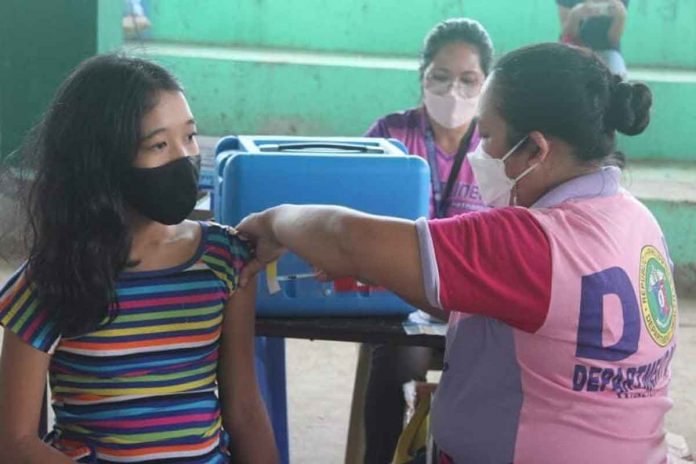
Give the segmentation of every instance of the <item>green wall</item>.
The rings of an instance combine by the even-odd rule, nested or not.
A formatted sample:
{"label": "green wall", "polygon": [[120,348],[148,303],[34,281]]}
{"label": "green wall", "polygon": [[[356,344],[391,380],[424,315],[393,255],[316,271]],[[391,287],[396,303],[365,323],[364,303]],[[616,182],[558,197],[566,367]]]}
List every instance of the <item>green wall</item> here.
{"label": "green wall", "polygon": [[650,88],[653,93],[653,104],[650,124],[643,134],[631,137],[619,135],[619,148],[633,159],[696,161],[696,145],[693,138],[694,131],[696,127],[696,71],[689,79],[677,80],[670,80],[668,72],[663,76],[652,76],[637,74],[634,78],[645,82]]}
{"label": "green wall", "polygon": [[[202,121],[202,128],[209,133],[249,132],[254,133],[301,133],[309,135],[359,135],[378,116],[418,104],[416,60],[424,36],[433,25],[443,18],[460,15],[478,18],[489,29],[499,54],[527,43],[556,39],[559,31],[557,9],[552,0],[435,0],[405,4],[399,0],[304,0],[300,1],[270,0],[235,2],[224,0],[200,0],[193,9],[190,2],[182,0],[150,0],[148,13],[152,21],[151,43],[168,51],[153,54],[169,62],[188,87]],[[620,148],[634,158],[688,160],[696,158],[691,132],[696,125],[696,0],[630,0],[628,24],[623,47],[626,58],[632,65],[666,66],[685,69],[631,69],[630,79],[646,81],[654,92],[653,123],[644,134],[636,137],[619,137]],[[367,69],[360,58],[385,59],[386,64],[398,57],[412,62],[406,66],[396,66],[391,69]],[[289,56],[284,59],[268,60],[268,56],[285,50]],[[356,63],[336,65],[331,61],[337,59]],[[240,58],[234,53],[252,55]]]}
{"label": "green wall", "polygon": [[[153,24],[151,33],[154,40],[182,42],[298,49],[319,51],[414,56],[418,53],[424,36],[433,25],[445,17],[468,16],[480,20],[489,31],[499,52],[505,52],[529,43],[556,40],[559,34],[558,15],[554,0],[431,0],[427,2],[405,2],[401,0],[264,0],[236,2],[228,0],[150,0],[149,14]],[[623,48],[629,64],[640,65],[696,68],[696,0],[631,0]]]}
{"label": "green wall", "polygon": [[675,278],[677,282],[677,289],[680,294],[696,295],[696,248],[694,240],[696,236],[696,199],[691,202],[674,202],[655,200],[644,200],[644,202],[655,216],[664,231],[669,248],[670,255],[675,265]]}
{"label": "green wall", "polygon": [[61,82],[78,63],[94,54],[117,49],[122,44],[121,25],[121,2],[113,0],[0,0],[0,160],[19,146],[27,131],[39,118]]}
{"label": "green wall", "polygon": [[363,133],[372,121],[389,110],[416,105],[419,99],[416,72],[343,67],[243,62],[203,58],[193,60],[185,57],[156,56],[157,60],[172,70],[183,83],[200,131],[207,134],[231,134],[236,133],[322,135],[357,135]]}
{"label": "green wall", "polygon": [[[219,135],[236,133],[324,135],[360,135],[380,116],[417,105],[419,100],[418,78],[414,63],[392,67],[372,67],[356,58],[352,67],[350,59],[338,64],[329,58],[312,62],[288,61],[260,50],[250,56],[238,55],[222,50],[161,46],[152,48],[150,56],[168,66],[183,82],[202,133]],[[619,146],[631,159],[696,160],[696,146],[693,141],[693,132],[696,127],[696,73],[682,73],[681,78],[654,72],[636,74],[636,78],[647,82],[655,95],[651,124],[645,133],[635,137],[619,137]]]}

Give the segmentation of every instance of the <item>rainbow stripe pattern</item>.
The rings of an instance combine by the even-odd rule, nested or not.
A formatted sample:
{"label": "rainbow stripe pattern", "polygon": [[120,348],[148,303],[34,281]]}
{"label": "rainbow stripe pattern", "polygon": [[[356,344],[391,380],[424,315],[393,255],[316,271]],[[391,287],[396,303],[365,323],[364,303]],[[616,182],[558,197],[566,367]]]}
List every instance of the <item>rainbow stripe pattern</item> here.
{"label": "rainbow stripe pattern", "polygon": [[49,371],[49,381],[57,424],[46,440],[77,462],[120,463],[142,462],[208,464],[229,463],[229,438],[221,426],[221,406],[215,391],[219,341],[224,306],[229,295],[237,289],[239,272],[250,257],[250,250],[232,229],[212,223],[201,223],[203,233],[200,246],[194,257],[182,265],[163,270],[147,272],[123,272],[117,283],[117,293],[120,310],[115,319],[92,332],[71,339],[61,337],[50,309],[41,306],[23,265],[0,290],[0,324],[36,348],[52,355]]}

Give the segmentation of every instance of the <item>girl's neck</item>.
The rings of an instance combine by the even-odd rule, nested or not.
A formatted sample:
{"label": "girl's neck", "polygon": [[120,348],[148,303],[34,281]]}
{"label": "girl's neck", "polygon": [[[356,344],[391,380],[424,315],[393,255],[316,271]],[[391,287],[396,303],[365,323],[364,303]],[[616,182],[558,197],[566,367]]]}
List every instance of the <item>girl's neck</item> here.
{"label": "girl's neck", "polygon": [[132,238],[131,253],[140,248],[164,243],[174,238],[176,234],[177,230],[176,226],[171,226],[159,223],[146,218],[137,212],[131,211],[128,216],[129,227]]}
{"label": "girl's neck", "polygon": [[470,121],[463,125],[452,129],[444,127],[431,118],[426,112],[426,116],[433,132],[435,144],[445,152],[449,154],[455,153],[458,150],[461,140],[464,136],[469,128],[471,121]]}
{"label": "girl's neck", "polygon": [[146,218],[131,209],[128,213],[128,225],[132,240],[130,248],[127,269],[132,272],[148,271],[166,269],[188,262],[198,251],[202,238],[203,228],[196,222],[187,220],[175,225],[165,225]]}

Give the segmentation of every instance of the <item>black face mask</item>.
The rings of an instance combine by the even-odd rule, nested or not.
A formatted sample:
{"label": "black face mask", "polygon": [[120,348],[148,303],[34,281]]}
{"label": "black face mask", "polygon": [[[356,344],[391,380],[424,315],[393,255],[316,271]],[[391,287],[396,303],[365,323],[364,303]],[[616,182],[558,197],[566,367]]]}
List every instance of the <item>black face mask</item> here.
{"label": "black face mask", "polygon": [[130,168],[123,184],[123,195],[127,202],[137,211],[151,220],[168,225],[179,224],[194,210],[197,198],[200,167],[200,155],[184,157],[155,168]]}

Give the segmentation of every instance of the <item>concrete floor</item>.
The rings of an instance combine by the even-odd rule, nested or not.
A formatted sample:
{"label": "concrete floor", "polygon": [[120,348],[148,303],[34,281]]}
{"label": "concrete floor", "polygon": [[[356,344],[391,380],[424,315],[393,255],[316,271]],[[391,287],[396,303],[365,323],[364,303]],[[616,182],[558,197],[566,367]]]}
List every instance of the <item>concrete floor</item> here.
{"label": "concrete floor", "polygon": [[[291,436],[291,459],[293,463],[311,464],[342,463],[344,457],[352,392],[358,349],[356,344],[333,342],[313,342],[301,340],[289,340],[287,346],[289,413]],[[667,418],[666,426],[669,431],[685,436],[692,452],[696,451],[696,361],[696,300],[681,299],[680,303],[681,319],[679,346],[673,365],[673,377],[671,390],[674,406]],[[0,260],[0,283],[6,279],[14,267]]]}

